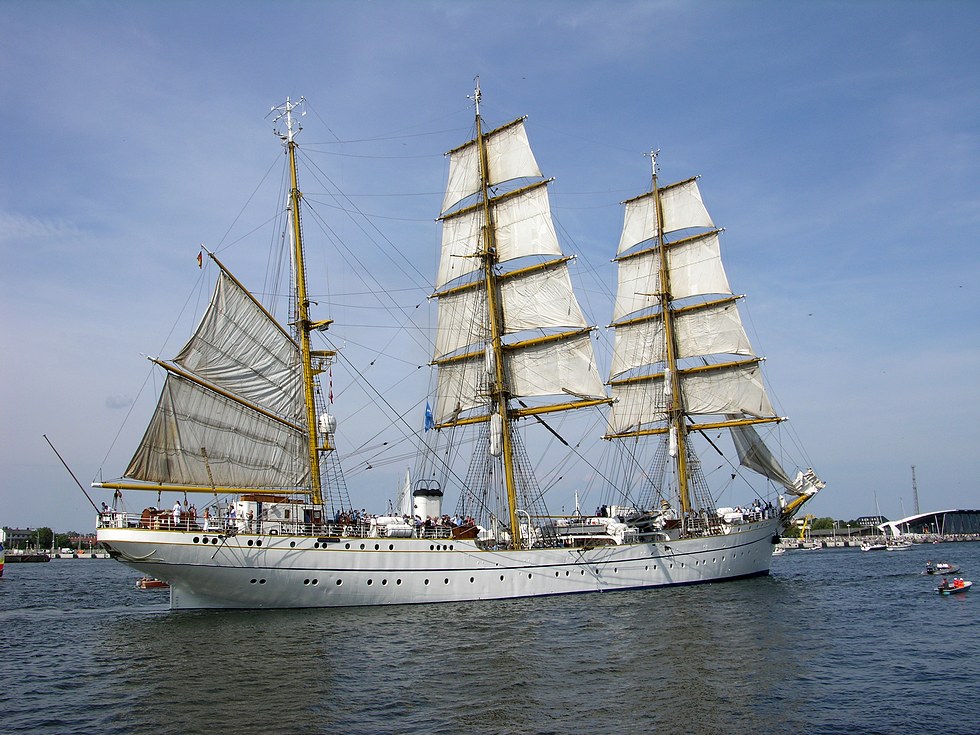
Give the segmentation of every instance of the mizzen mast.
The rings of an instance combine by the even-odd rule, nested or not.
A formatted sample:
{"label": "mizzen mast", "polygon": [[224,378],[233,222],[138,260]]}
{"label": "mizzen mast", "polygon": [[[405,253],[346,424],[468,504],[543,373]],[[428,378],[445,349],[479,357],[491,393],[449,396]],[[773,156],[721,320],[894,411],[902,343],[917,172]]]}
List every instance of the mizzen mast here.
{"label": "mizzen mast", "polygon": [[290,201],[296,298],[296,324],[301,352],[311,474],[311,501],[316,504],[322,503],[322,498],[319,451],[330,451],[329,434],[325,430],[323,446],[319,445],[317,428],[314,377],[315,372],[312,362],[313,357],[325,358],[333,354],[325,351],[315,351],[311,350],[310,331],[326,328],[331,321],[312,322],[309,317],[309,300],[307,287],[300,207],[302,194],[299,188],[296,161],[297,144],[294,137],[303,129],[294,116],[293,111],[305,104],[305,97],[293,103],[287,96],[286,103],[271,109],[278,114],[274,121],[276,134],[282,139],[288,155],[291,182]]}

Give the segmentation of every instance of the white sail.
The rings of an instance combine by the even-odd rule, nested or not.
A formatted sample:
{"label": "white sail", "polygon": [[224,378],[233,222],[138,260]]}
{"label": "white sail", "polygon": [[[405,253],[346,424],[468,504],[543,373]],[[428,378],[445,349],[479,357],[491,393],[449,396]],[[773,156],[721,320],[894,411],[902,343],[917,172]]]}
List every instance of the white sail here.
{"label": "white sail", "polygon": [[[501,294],[503,305],[505,334],[513,334],[524,330],[541,329],[581,328],[586,326],[586,321],[574,295],[567,267],[563,262],[548,268],[514,276],[501,281]],[[481,284],[440,297],[435,354],[436,359],[451,354],[462,347],[485,343],[489,337],[486,317],[487,301],[485,290]]]}
{"label": "white sail", "polygon": [[561,251],[552,219],[546,185],[542,184],[517,196],[502,198],[499,203],[493,203],[493,215],[496,228],[495,238],[498,262],[503,263],[522,257],[533,255],[560,255]]}
{"label": "white sail", "polygon": [[[668,259],[671,296],[676,299],[713,294],[731,294],[731,289],[721,259],[718,232],[713,232],[672,243],[668,246]],[[660,268],[660,255],[655,248],[620,259],[617,294],[614,309],[614,320],[621,320],[625,315],[658,305],[661,290],[659,274]]]}
{"label": "white sail", "polygon": [[[488,165],[488,185],[492,186],[505,181],[525,177],[540,177],[541,173],[530,147],[522,119],[485,134]],[[448,182],[442,207],[443,213],[464,199],[481,190],[481,175],[478,142],[474,140],[450,152],[450,165]]]}
{"label": "white sail", "polygon": [[[794,494],[798,494],[798,488],[793,482],[751,425],[729,427],[741,465],[758,473],[781,485],[790,492]],[[729,416],[728,419],[737,419],[737,416]]]}
{"label": "white sail", "polygon": [[[673,320],[679,359],[719,354],[754,355],[734,301],[728,301],[678,313]],[[610,374],[615,377],[629,370],[666,361],[665,338],[662,318],[657,315],[648,319],[631,324],[619,325],[616,330],[612,363]]]}
{"label": "white sail", "polygon": [[[739,413],[754,417],[776,417],[763,385],[760,369],[756,361],[721,369],[689,371],[679,370],[680,389],[684,399],[684,412],[689,415],[711,415]],[[611,386],[614,402],[610,414],[609,433],[623,433],[650,424],[666,421],[662,374],[648,380]]]}
{"label": "white sail", "polygon": [[195,333],[175,358],[175,362],[206,381],[291,421],[298,421],[305,415],[299,347],[278,325],[235,281],[222,271],[219,276],[210,304]]}
{"label": "white sail", "polygon": [[[523,257],[535,255],[560,255],[561,251],[552,220],[546,185],[542,184],[512,196],[505,196],[489,202],[495,227],[495,239],[498,262],[503,263]],[[483,207],[477,206],[462,210],[443,219],[442,245],[439,270],[436,283],[437,288],[481,268],[481,262],[477,254],[481,251],[484,214]]]}
{"label": "white sail", "polygon": [[[664,219],[663,234],[694,227],[715,227],[702,201],[696,179],[691,179],[659,189]],[[658,233],[658,224],[654,191],[625,202],[624,226],[616,254],[621,254],[638,244],[657,237]]]}
{"label": "white sail", "polygon": [[[561,340],[518,346],[505,352],[505,365],[511,396],[517,398],[559,396],[567,400],[571,395],[597,397],[604,395],[603,384],[596,367],[589,332],[583,332]],[[488,399],[488,377],[484,352],[480,351],[467,358],[439,365],[435,415],[436,423],[447,421],[456,414],[484,405]]]}
{"label": "white sail", "polygon": [[184,378],[171,374],[167,378],[156,409],[141,443],[126,472],[126,477],[142,481],[184,485],[295,489],[308,486],[310,473],[305,434],[293,427]]}

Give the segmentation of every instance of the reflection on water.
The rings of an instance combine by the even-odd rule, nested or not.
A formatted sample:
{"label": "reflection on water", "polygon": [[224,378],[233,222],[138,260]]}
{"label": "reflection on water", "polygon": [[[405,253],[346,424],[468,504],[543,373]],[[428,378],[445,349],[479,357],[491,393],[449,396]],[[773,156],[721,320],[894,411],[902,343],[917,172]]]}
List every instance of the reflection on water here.
{"label": "reflection on water", "polygon": [[[9,568],[0,583],[0,708],[3,733],[328,733],[652,733],[841,733],[967,733],[975,730],[949,710],[951,688],[960,703],[980,700],[980,687],[972,663],[980,651],[975,594],[943,599],[932,592],[935,581],[920,574],[934,547],[891,555],[863,555],[855,551],[792,552],[774,560],[774,576],[731,583],[664,590],[466,604],[297,611],[168,612],[165,592],[134,590],[134,573],[108,560],[66,560]],[[965,570],[980,569],[980,543],[943,547]]]}

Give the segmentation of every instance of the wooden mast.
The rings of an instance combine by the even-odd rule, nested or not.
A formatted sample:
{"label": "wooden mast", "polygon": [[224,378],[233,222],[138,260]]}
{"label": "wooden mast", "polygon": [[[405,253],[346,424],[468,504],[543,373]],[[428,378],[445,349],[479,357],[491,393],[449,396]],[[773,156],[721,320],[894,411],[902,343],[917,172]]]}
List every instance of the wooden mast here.
{"label": "wooden mast", "polygon": [[[512,548],[521,548],[521,535],[518,517],[518,503],[514,464],[513,440],[509,418],[509,402],[510,394],[506,379],[502,337],[504,328],[502,307],[495,269],[497,256],[496,250],[495,229],[490,202],[489,181],[490,177],[487,147],[483,132],[480,111],[481,94],[478,76],[474,93],[476,137],[480,166],[482,203],[484,214],[482,233],[483,246],[480,253],[483,264],[484,280],[488,302],[490,334],[490,348],[493,356],[492,397],[495,404],[494,411],[499,420],[499,425],[505,486],[507,494]],[[492,443],[496,423],[491,419],[489,430]]]}
{"label": "wooden mast", "polygon": [[669,432],[668,445],[676,466],[681,517],[685,517],[691,507],[688,475],[686,437],[687,429],[680,386],[680,377],[677,366],[677,354],[671,302],[671,291],[667,252],[668,248],[663,231],[664,216],[657,175],[657,151],[652,151],[650,155],[652,168],[652,191],[656,208],[657,230],[656,236],[659,253],[659,290],[658,297],[664,329],[666,361],[664,378],[669,387],[667,412]]}
{"label": "wooden mast", "polygon": [[[274,109],[280,113],[276,121],[285,119],[285,132],[278,133],[285,143],[289,159],[291,183],[290,196],[290,207],[292,214],[293,255],[297,304],[296,325],[299,334],[302,359],[304,391],[308,432],[308,443],[311,475],[310,482],[311,501],[318,505],[322,503],[319,452],[317,432],[314,379],[310,341],[310,332],[314,327],[309,318],[309,300],[307,290],[300,210],[301,193],[299,189],[296,162],[297,143],[294,136],[302,129],[293,119],[292,110],[304,103],[304,97],[292,104],[287,96],[286,103]],[[322,449],[330,449],[327,438]]]}

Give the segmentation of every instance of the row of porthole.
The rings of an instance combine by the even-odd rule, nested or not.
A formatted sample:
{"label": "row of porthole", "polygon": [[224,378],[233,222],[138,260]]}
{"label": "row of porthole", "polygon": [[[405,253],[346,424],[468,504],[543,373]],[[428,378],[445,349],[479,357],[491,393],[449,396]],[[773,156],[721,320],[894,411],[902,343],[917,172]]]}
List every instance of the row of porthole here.
{"label": "row of porthole", "polygon": [[[304,585],[309,586],[318,586],[318,579],[312,579],[308,578],[304,580]],[[249,582],[254,583],[265,584],[267,580],[263,579],[256,580],[254,578]],[[366,582],[367,586],[373,586],[374,580],[369,578]],[[387,586],[388,580],[382,578],[381,583],[382,586]],[[338,579],[335,584],[340,587],[343,583],[343,580]],[[402,580],[396,578],[395,585],[402,585]],[[444,585],[450,584],[450,578],[444,578]],[[472,584],[475,583],[475,578],[471,576],[468,581]],[[570,576],[570,571],[566,569],[564,573],[566,577]],[[505,575],[499,575],[500,582],[505,580]],[[533,579],[533,573],[528,573],[528,579]],[[429,585],[431,580],[425,579],[424,584]],[[556,571],[555,576],[560,577],[561,571]],[[614,567],[613,572],[618,574],[618,567]],[[584,575],[586,570],[580,570],[580,575]],[[650,567],[645,565],[644,570],[649,571]],[[707,562],[700,562],[696,561],[695,565]],[[658,566],[654,565],[652,569],[656,570]],[[672,563],[668,568],[673,568]],[[595,571],[599,573],[600,569]]]}
{"label": "row of porthole", "polygon": [[[219,539],[216,537],[211,538],[194,536],[193,541],[195,543],[201,543],[206,544],[210,543],[214,545],[218,544]],[[252,540],[254,539],[249,539],[247,543],[250,546],[262,546],[262,539]]]}

